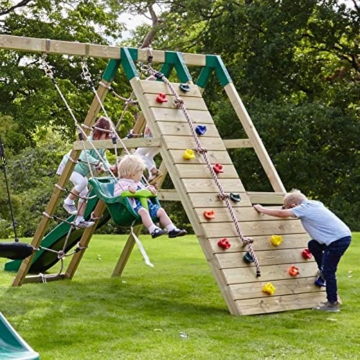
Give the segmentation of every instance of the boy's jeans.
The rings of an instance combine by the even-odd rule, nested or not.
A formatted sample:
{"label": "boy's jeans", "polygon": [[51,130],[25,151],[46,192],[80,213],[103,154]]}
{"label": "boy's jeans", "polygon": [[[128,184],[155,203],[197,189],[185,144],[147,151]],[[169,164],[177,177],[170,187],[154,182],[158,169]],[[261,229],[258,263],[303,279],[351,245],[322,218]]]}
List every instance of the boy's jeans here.
{"label": "boy's jeans", "polygon": [[315,240],[310,240],[308,243],[308,247],[310,251],[314,257],[319,269],[321,270],[322,277],[326,280],[326,286],[327,300],[332,303],[337,301],[337,287],[336,274],[337,266],[342,256],[345,252],[349,246],[351,241],[351,236],[347,236],[340,239],[334,242],[327,246],[319,243]]}

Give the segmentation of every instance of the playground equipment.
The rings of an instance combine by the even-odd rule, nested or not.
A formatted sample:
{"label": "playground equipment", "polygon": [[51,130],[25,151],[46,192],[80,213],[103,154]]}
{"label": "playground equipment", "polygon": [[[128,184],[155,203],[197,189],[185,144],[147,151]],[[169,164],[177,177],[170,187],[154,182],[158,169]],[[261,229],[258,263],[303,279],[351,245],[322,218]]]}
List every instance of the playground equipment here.
{"label": "playground equipment", "polygon": [[36,360],[40,359],[39,354],[32,349],[22,338],[15,330],[6,319],[0,311],[0,359],[4,360],[8,359],[25,360]]}
{"label": "playground equipment", "polygon": [[[257,213],[253,208],[253,204],[259,203],[270,206],[281,205],[285,189],[277,172],[236,90],[220,56],[212,55],[184,54],[175,52],[141,49],[125,48],[0,35],[0,48],[22,51],[100,57],[110,59],[96,94],[84,122],[85,132],[89,132],[119,67],[123,68],[142,112],[134,127],[134,133],[139,134],[147,123],[154,138],[128,139],[115,147],[158,147],[163,162],[160,168],[163,177],[168,173],[174,185],[174,190],[162,190],[160,180],[158,198],[162,201],[181,201],[230,312],[234,315],[258,314],[310,308],[325,300],[324,290],[313,285],[317,267],[313,259],[305,259],[300,255],[309,238],[297,219],[275,219]],[[212,73],[218,78],[246,134],[246,139],[222,139],[203,98],[202,93]],[[253,148],[274,192],[264,193],[246,191],[241,181],[227,150],[237,148]],[[82,233],[79,243],[81,250],[74,254],[65,273],[53,279],[72,279],[94,231],[99,225],[106,206],[103,200],[98,201],[93,212],[96,224]],[[55,188],[45,213],[52,216],[61,196],[61,192],[70,176],[74,163],[68,162]],[[33,259],[33,255],[23,261],[12,286],[19,286],[26,282],[42,281],[40,276],[29,279],[27,275]],[[121,276],[135,243],[134,237],[130,235],[112,275]],[[31,242],[36,249],[43,239],[50,218],[44,215]],[[92,144],[81,138],[74,143],[71,158],[76,162],[81,150],[91,148]],[[156,77],[158,81],[142,80],[136,66],[138,61],[149,64],[141,67],[149,74]],[[201,67],[200,75],[195,84],[186,66]],[[295,277],[288,276],[289,263],[300,268],[300,274]],[[273,246],[269,239],[274,233],[282,238],[281,246]],[[206,209],[214,209],[216,217],[210,221],[202,215]],[[113,148],[114,144],[110,141],[97,141],[97,147]],[[172,83],[167,79],[174,69],[181,83]],[[223,172],[215,173],[213,164],[221,164]],[[161,71],[154,71],[152,63],[162,63]],[[158,94],[165,94],[168,101],[157,102]],[[247,263],[242,259],[246,252],[254,262]],[[226,249],[220,246],[219,239],[227,239]],[[265,294],[262,285],[268,283],[272,285]],[[137,226],[134,231],[138,234],[142,226]],[[187,84],[186,90],[180,88],[180,84]]]}

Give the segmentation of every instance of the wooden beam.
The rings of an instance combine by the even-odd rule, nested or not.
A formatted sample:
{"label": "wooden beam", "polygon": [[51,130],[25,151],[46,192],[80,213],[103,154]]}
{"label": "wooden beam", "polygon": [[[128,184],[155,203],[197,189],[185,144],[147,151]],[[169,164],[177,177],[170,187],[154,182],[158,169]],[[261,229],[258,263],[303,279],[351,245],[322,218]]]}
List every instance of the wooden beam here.
{"label": "wooden beam", "polygon": [[[9,35],[0,35],[0,49],[18,50],[21,51],[63,55],[63,54],[108,59],[120,59],[120,47],[86,43],[81,43],[55,40],[26,37],[13,36]],[[182,56],[185,63],[191,66],[206,66],[206,55],[197,54],[183,53]],[[152,50],[153,63],[164,63],[166,51],[156,50]],[[138,61],[147,61],[149,56],[147,49],[138,49]]]}
{"label": "wooden beam", "polygon": [[270,193],[264,192],[247,192],[248,196],[249,196],[252,203],[252,204],[256,204],[275,205],[282,205],[285,192],[277,192],[273,193],[269,192]]}
{"label": "wooden beam", "polygon": [[[123,139],[122,142],[117,142],[116,147],[122,149],[126,148],[149,147],[161,147],[161,138],[133,138],[131,139]],[[76,150],[93,149],[94,145],[98,149],[102,148],[109,149],[113,149],[115,145],[113,144],[111,140],[95,140],[93,141],[79,141],[75,141],[73,145],[73,149]]]}
{"label": "wooden beam", "polygon": [[25,277],[23,281],[24,285],[26,283],[38,283],[49,282],[54,281],[63,280],[66,278],[64,274],[60,274],[58,275],[53,275],[55,276],[49,275],[33,275]]}
{"label": "wooden beam", "polygon": [[160,189],[157,193],[157,196],[159,200],[164,201],[181,201],[180,197],[178,193],[175,189],[173,190],[164,189]]}
{"label": "wooden beam", "polygon": [[248,148],[253,148],[253,146],[250,140],[248,139],[225,139],[223,141],[226,148],[227,149]]}

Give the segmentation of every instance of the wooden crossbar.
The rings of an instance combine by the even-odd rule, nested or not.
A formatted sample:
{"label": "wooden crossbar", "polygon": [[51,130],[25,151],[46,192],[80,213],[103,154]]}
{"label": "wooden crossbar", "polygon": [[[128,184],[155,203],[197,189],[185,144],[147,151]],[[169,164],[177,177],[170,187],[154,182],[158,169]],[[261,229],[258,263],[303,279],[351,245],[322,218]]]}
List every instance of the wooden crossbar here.
{"label": "wooden crossbar", "polygon": [[[0,48],[4,49],[44,53],[51,54],[83,56],[96,58],[111,59],[121,59],[120,47],[85,43],[80,43],[64,41],[26,37],[22,37],[9,35],[0,35]],[[206,66],[206,55],[185,53],[182,53],[183,60],[187,65],[194,66]],[[152,50],[153,63],[164,63],[166,52],[159,50]],[[147,49],[138,49],[138,61],[147,61],[149,55]]]}

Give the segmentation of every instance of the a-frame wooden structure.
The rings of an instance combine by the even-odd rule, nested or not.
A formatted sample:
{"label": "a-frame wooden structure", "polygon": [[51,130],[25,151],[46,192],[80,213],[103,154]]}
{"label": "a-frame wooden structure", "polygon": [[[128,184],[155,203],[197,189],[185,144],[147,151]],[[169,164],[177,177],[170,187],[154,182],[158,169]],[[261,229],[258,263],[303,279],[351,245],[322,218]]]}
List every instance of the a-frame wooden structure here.
{"label": "a-frame wooden structure", "polygon": [[[99,57],[111,59],[98,89],[98,98],[103,100],[119,66],[123,67],[142,110],[143,115],[136,126],[142,129],[145,118],[154,136],[150,139],[133,139],[125,141],[126,147],[149,146],[158,146],[163,162],[161,168],[162,172],[168,171],[174,185],[175,191],[159,190],[159,199],[181,201],[231,314],[236,315],[249,315],[310,308],[325,300],[324,291],[313,285],[318,267],[312,259],[304,259],[302,252],[307,246],[308,237],[298,220],[290,219],[283,220],[258,214],[253,208],[253,204],[281,205],[285,189],[259,136],[219,56],[211,55],[185,54],[152,50],[152,62],[163,64],[161,71],[167,77],[174,68],[181,83],[188,83],[190,92],[180,94],[193,125],[206,125],[207,132],[198,139],[206,150],[211,163],[222,163],[224,171],[216,177],[226,193],[237,193],[241,195],[241,202],[232,202],[231,207],[243,235],[254,239],[253,248],[261,269],[261,276],[257,278],[254,265],[245,262],[243,257],[247,249],[240,240],[228,208],[218,196],[219,190],[210,171],[200,155],[191,160],[185,160],[183,156],[185,149],[196,149],[196,142],[184,112],[175,106],[171,100],[173,96],[164,82],[141,81],[133,62],[148,60],[148,51],[115,47],[0,35],[0,48],[26,51]],[[202,96],[202,92],[211,73],[216,75],[223,87],[247,135],[248,139],[228,140],[221,138]],[[274,193],[252,193],[246,191],[233,165],[227,149],[249,147],[253,148],[272,185]],[[45,211],[49,216],[53,214],[61,195],[59,188],[64,188],[75,164],[69,161],[60,177]],[[134,239],[130,236],[121,254],[112,276],[120,276],[135,244]],[[19,271],[13,282],[14,286],[40,280],[26,277],[31,263],[32,256],[23,261]],[[84,253],[80,251],[74,255],[66,271],[57,278],[72,278]],[[33,247],[38,247],[49,223],[49,217],[43,216],[32,242]],[[96,96],[83,123],[91,127],[100,109],[99,102]],[[201,66],[201,73],[195,85],[186,66]],[[79,245],[87,246],[96,226],[85,230]],[[77,159],[83,146],[75,141],[71,157]],[[221,238],[227,238],[232,246],[226,251],[217,244]],[[158,93],[166,93],[170,101],[162,104],[155,101]],[[281,235],[284,239],[278,247],[270,242],[271,235]],[[106,206],[100,200],[94,212],[94,216],[100,216]],[[215,211],[215,220],[206,220],[203,214],[210,209]],[[263,292],[263,287],[269,283],[277,289],[270,295]],[[289,269],[295,265],[300,273],[296,276],[290,276]],[[110,148],[114,145],[110,142],[98,144]],[[173,87],[179,89],[179,84],[174,82]]]}

